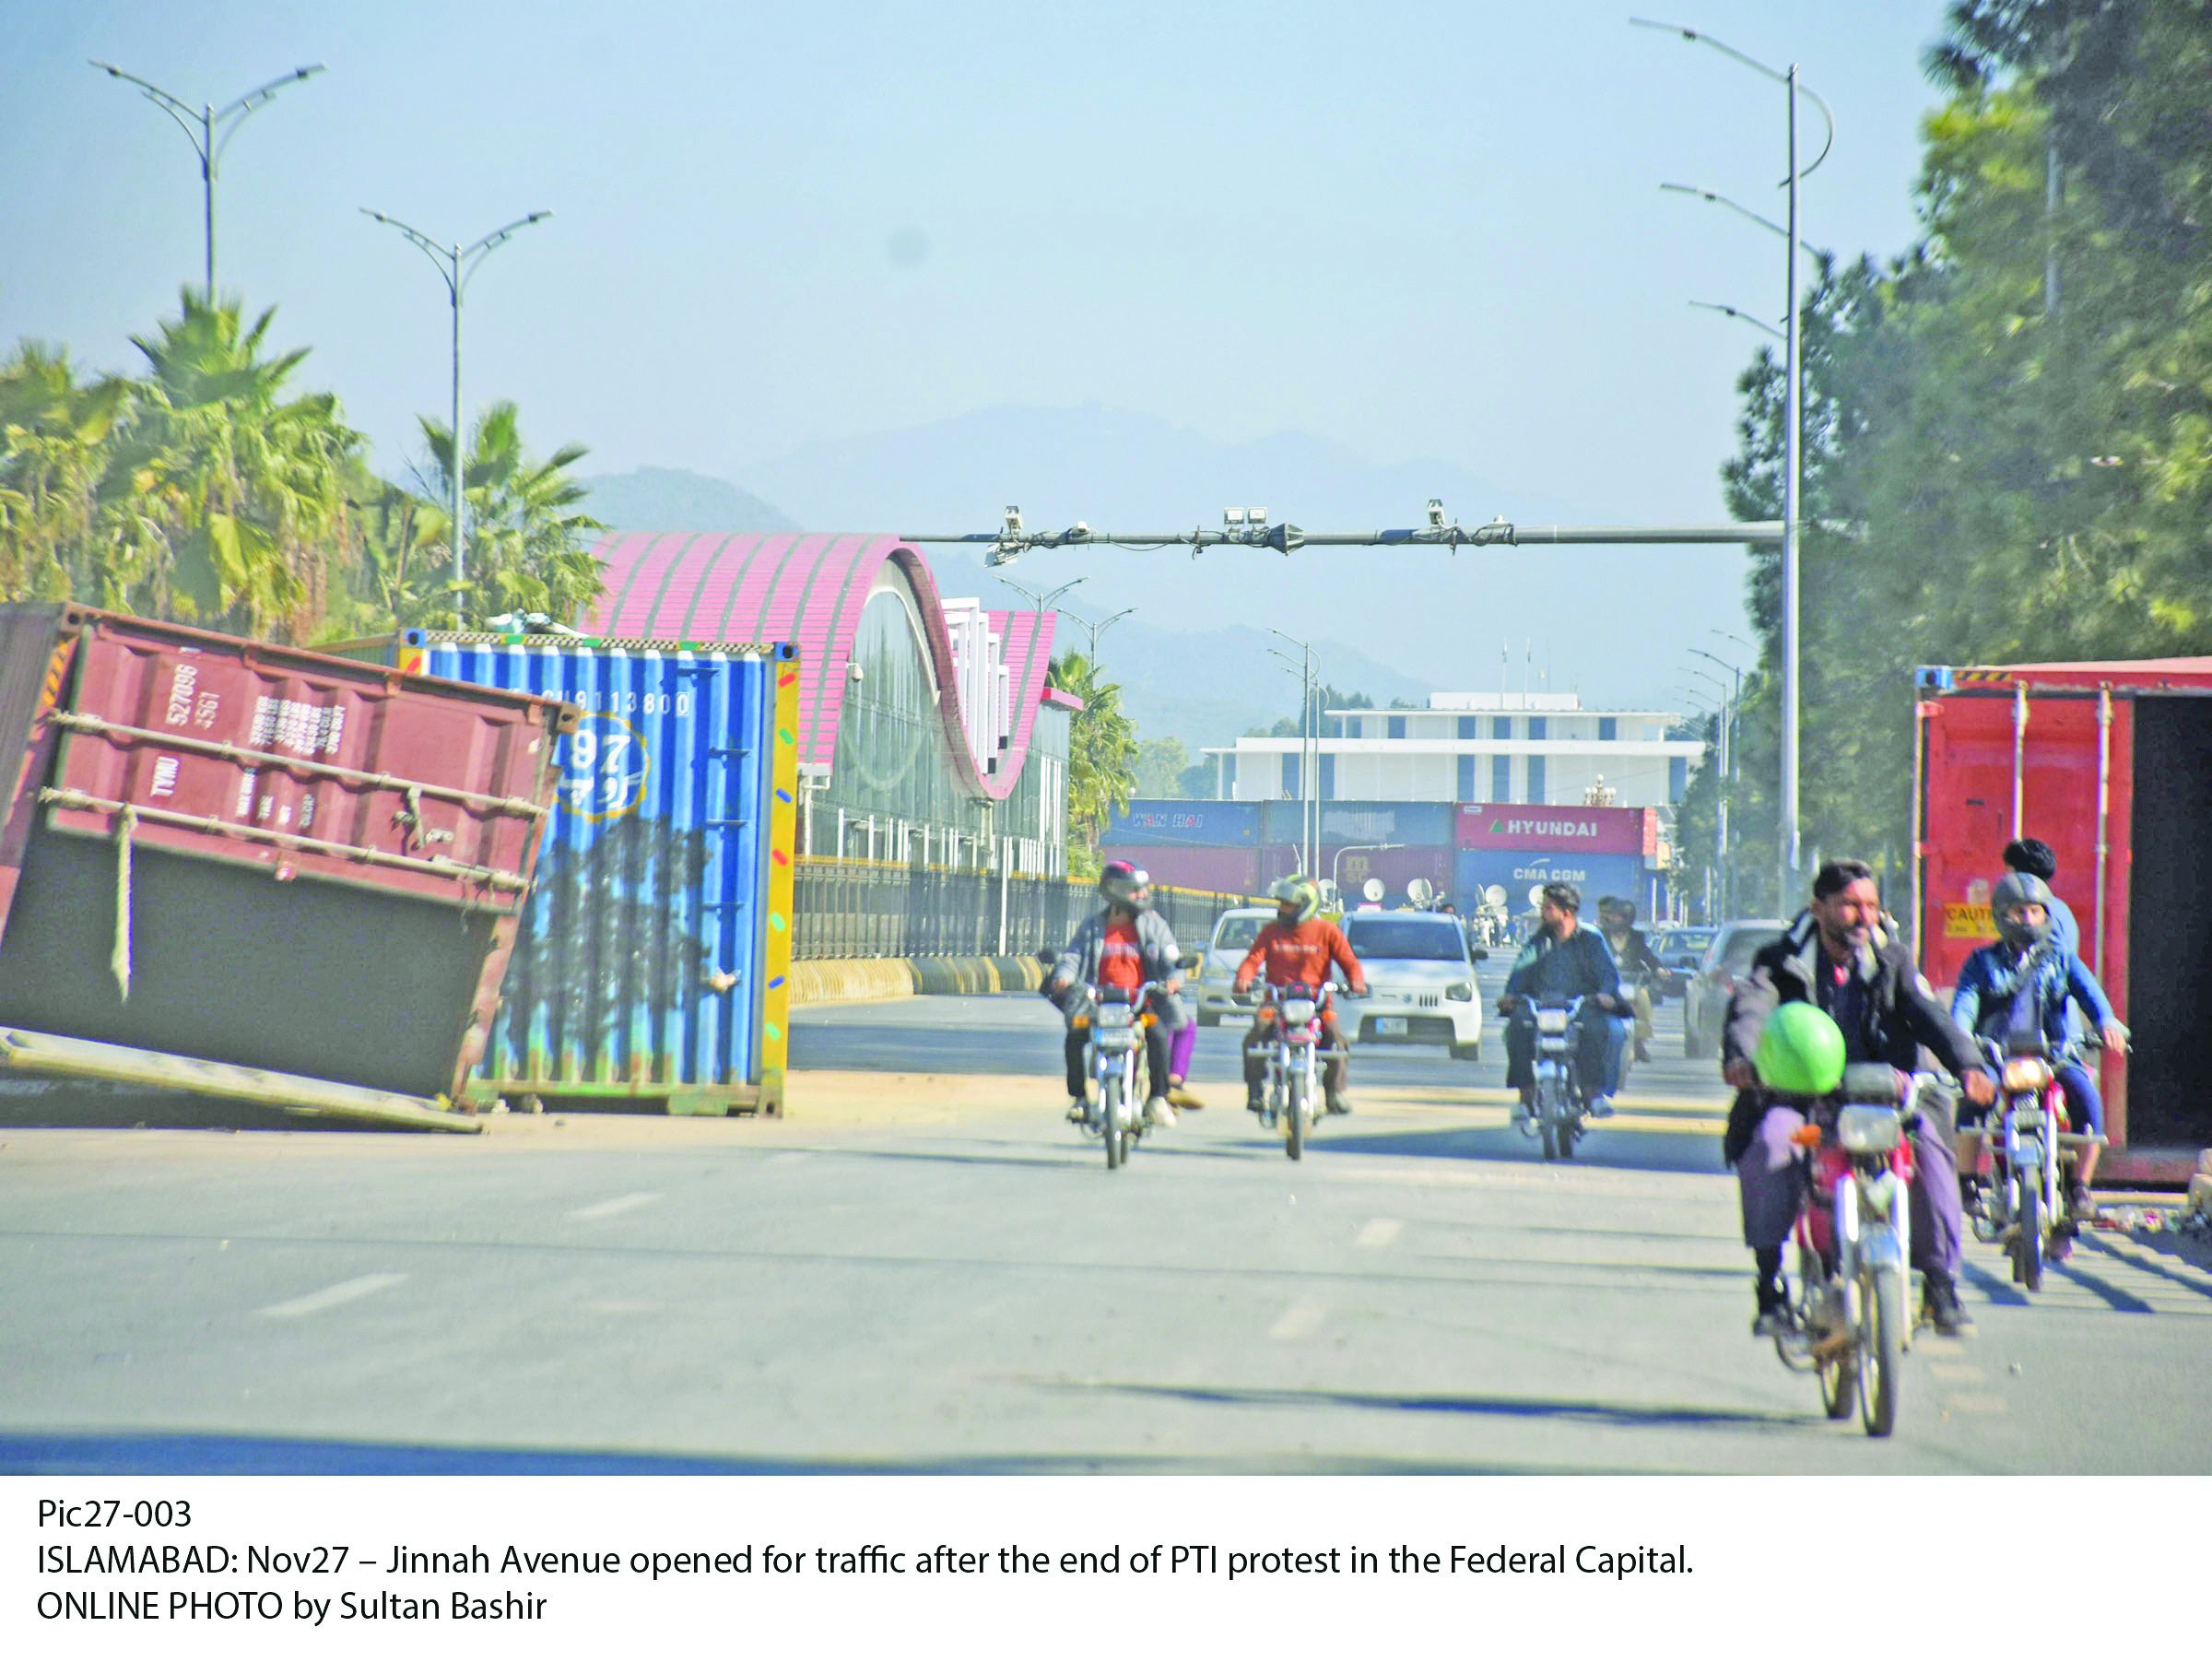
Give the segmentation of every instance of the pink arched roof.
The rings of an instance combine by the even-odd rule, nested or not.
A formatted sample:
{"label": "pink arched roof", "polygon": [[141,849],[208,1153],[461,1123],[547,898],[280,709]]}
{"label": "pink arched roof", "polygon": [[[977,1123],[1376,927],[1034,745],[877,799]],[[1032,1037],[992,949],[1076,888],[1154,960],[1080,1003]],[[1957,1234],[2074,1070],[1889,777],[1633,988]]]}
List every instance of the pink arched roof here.
{"label": "pink arched roof", "polygon": [[724,644],[796,642],[801,649],[799,760],[825,770],[831,765],[860,615],[883,567],[892,565],[912,593],[928,645],[949,761],[972,793],[1001,800],[1012,792],[1024,762],[1046,683],[1056,618],[1053,613],[991,612],[1010,676],[1013,728],[994,772],[974,758],[959,712],[950,642],[935,579],[920,551],[892,536],[864,535],[614,532],[596,549],[605,586],[583,631],[602,637]]}

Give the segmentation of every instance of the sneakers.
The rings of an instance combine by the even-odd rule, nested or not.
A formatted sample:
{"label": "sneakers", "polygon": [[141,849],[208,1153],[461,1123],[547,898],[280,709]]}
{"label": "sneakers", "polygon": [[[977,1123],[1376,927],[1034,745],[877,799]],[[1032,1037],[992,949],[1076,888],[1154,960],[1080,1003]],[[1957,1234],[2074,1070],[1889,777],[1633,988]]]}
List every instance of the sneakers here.
{"label": "sneakers", "polygon": [[1352,1114],[1352,1107],[1348,1101],[1340,1094],[1329,1094],[1325,1100],[1326,1113],[1331,1115],[1343,1116]]}
{"label": "sneakers", "polygon": [[1155,1094],[1147,1100],[1143,1107],[1143,1118],[1147,1123],[1162,1127],[1174,1127],[1177,1124],[1177,1117],[1167,1098]]}
{"label": "sneakers", "polygon": [[1249,1113],[1260,1116],[1265,1116],[1267,1113],[1267,1107],[1264,1094],[1257,1091],[1250,1091],[1247,1098],[1246,1108]]}
{"label": "sneakers", "polygon": [[1652,1061],[1647,1043],[1640,1040],[1633,1043],[1633,1062],[1640,1064],[1647,1064]]}
{"label": "sneakers", "polygon": [[1792,1325],[1785,1294],[1780,1285],[1761,1282],[1755,1285],[1757,1312],[1751,1331],[1755,1338],[1776,1338],[1788,1335]]}
{"label": "sneakers", "polygon": [[1070,1124],[1082,1125],[1088,1120],[1088,1112],[1085,1102],[1079,1098],[1072,1102],[1065,1114],[1065,1118]]}
{"label": "sneakers", "polygon": [[2070,1219],[2081,1226],[2088,1226],[2093,1223],[2097,1213],[2095,1199],[2088,1188],[2077,1185],[2069,1194],[2067,1207]]}
{"label": "sneakers", "polygon": [[1593,1095],[1589,1102],[1589,1114],[1593,1118],[1603,1119],[1611,1117],[1614,1114],[1614,1108],[1611,1101],[1603,1094]]}
{"label": "sneakers", "polygon": [[1956,1337],[1971,1323],[1959,1297],[1954,1280],[1947,1275],[1931,1273],[1924,1277],[1924,1299],[1926,1311],[1937,1334],[1946,1337]]}
{"label": "sneakers", "polygon": [[1203,1102],[1194,1093],[1190,1091],[1184,1082],[1176,1079],[1171,1085],[1167,1094],[1168,1102],[1179,1110],[1203,1108]]}

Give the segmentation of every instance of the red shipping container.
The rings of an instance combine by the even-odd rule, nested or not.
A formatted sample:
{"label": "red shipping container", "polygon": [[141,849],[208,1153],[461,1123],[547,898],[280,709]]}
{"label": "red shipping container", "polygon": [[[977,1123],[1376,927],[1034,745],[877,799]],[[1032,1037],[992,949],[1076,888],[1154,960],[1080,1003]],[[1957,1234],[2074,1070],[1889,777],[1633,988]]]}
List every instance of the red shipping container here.
{"label": "red shipping container", "polygon": [[1147,871],[1156,885],[1241,895],[1254,895],[1266,880],[1259,878],[1259,854],[1253,848],[1207,848],[1164,845],[1134,846],[1119,844],[1102,851],[1105,860],[1125,859]]}
{"label": "red shipping container", "polygon": [[1657,843],[1657,809],[1643,808],[1602,808],[1493,803],[1458,805],[1455,822],[1456,847],[1462,850],[1545,851],[1576,853],[1653,855]]}
{"label": "red shipping container", "polygon": [[2080,953],[2136,1035],[2130,1058],[2106,1054],[2100,1067],[2109,1138],[2115,1147],[2179,1153],[2173,1161],[2116,1159],[2100,1178],[2170,1173],[2212,1140],[2212,1041],[2195,969],[2212,928],[2212,904],[2197,873],[2212,826],[2212,658],[2162,661],[1920,669],[1915,772],[1916,839],[1912,914],[1923,967],[1931,983],[1948,987],[1971,951],[1995,938],[1988,905],[2007,842],[2026,834],[2048,843],[2058,858],[2053,891],[2072,909],[2080,931]]}
{"label": "red shipping container", "polygon": [[556,734],[574,722],[558,701],[412,677],[355,662],[75,607],[0,607],[0,749],[19,752],[0,844],[0,1025],[118,1047],[454,1102],[483,1045],[547,814]]}

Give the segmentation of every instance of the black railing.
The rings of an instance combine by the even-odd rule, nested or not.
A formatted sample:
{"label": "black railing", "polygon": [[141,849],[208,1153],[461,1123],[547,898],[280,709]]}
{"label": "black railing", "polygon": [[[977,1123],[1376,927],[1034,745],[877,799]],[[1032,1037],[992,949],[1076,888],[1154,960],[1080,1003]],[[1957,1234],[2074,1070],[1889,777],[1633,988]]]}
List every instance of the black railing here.
{"label": "black railing", "polygon": [[[796,866],[793,951],[795,959],[1026,955],[1065,947],[1077,926],[1100,903],[1092,880],[967,871],[865,860],[801,857]],[[1185,948],[1203,947],[1223,910],[1251,903],[1241,895],[1155,887],[1152,901]]]}

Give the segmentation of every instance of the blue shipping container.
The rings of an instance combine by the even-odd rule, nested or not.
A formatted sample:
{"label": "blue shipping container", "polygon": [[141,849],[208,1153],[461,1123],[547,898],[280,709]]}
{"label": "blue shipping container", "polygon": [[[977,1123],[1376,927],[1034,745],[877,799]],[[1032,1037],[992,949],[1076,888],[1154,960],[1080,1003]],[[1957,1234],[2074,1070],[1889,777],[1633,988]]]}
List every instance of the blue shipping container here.
{"label": "blue shipping container", "polygon": [[[1321,841],[1326,845],[1391,843],[1411,846],[1450,846],[1453,842],[1457,804],[1368,800],[1324,800],[1321,804]],[[1265,803],[1265,842],[1271,844],[1301,843],[1305,806],[1293,798]]]}
{"label": "blue shipping container", "polygon": [[780,1113],[786,1050],[795,750],[787,716],[797,690],[794,645],[702,647],[655,642],[443,634],[414,630],[387,643],[401,667],[481,685],[555,696],[586,712],[578,730],[559,745],[556,808],[478,1077],[510,1100],[646,1100],[681,1114]]}
{"label": "blue shipping container", "polygon": [[1581,893],[1583,917],[1594,921],[1600,896],[1616,895],[1641,900],[1642,861],[1638,855],[1524,851],[1462,850],[1457,855],[1453,883],[1454,902],[1462,911],[1470,911],[1484,899],[1483,890],[1495,883],[1507,890],[1506,911],[1516,914],[1528,910],[1531,889],[1548,882],[1571,882]]}
{"label": "blue shipping container", "polygon": [[1174,846],[1253,848],[1260,843],[1260,805],[1255,803],[1188,799],[1137,798],[1110,821],[1103,846],[1109,856],[1117,846],[1142,847]]}

